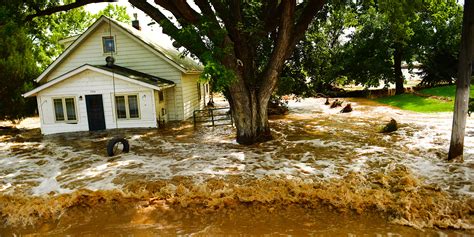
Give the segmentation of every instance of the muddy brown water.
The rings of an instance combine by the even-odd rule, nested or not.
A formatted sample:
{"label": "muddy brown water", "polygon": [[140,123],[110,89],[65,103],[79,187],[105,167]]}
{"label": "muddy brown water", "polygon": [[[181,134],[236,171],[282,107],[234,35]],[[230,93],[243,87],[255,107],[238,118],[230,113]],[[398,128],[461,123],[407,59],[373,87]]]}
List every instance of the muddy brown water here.
{"label": "muddy brown water", "polygon": [[[449,113],[424,114],[412,113],[378,105],[366,100],[351,100],[355,112],[341,115],[336,109],[329,109],[322,99],[307,99],[300,102],[290,101],[290,115],[271,118],[273,141],[252,146],[240,146],[234,142],[234,129],[228,126],[194,128],[191,123],[170,124],[164,129],[136,129],[91,133],[76,133],[41,136],[38,130],[21,130],[0,133],[0,214],[2,221],[0,236],[27,234],[85,236],[221,235],[303,235],[326,236],[471,236],[474,223],[474,121],[468,118],[464,161],[446,162],[451,117]],[[124,135],[130,140],[131,153],[107,158],[105,148],[106,140],[116,135]],[[399,131],[388,134],[378,133],[379,128],[393,117],[400,123]]]}

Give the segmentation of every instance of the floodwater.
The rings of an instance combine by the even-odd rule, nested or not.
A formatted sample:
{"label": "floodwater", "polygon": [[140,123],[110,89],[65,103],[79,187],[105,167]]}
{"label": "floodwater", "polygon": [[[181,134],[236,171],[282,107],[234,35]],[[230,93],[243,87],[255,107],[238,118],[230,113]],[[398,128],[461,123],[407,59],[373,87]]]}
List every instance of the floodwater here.
{"label": "floodwater", "polygon": [[[234,142],[234,129],[229,126],[195,128],[190,123],[170,124],[164,129],[137,129],[92,133],[76,133],[41,137],[38,129],[0,130],[0,236],[18,235],[35,233],[54,236],[89,236],[224,235],[303,235],[328,236],[474,236],[474,119],[468,118],[463,161],[446,162],[452,118],[450,113],[422,114],[402,111],[363,100],[351,100],[354,112],[346,114],[338,113],[339,109],[329,109],[322,99],[306,99],[299,102],[290,100],[290,114],[271,118],[271,124],[275,140],[252,146],[240,146]],[[130,153],[107,158],[105,147],[108,139],[116,135],[124,135],[130,140]],[[377,131],[393,117],[401,125],[398,131],[386,135]]]}

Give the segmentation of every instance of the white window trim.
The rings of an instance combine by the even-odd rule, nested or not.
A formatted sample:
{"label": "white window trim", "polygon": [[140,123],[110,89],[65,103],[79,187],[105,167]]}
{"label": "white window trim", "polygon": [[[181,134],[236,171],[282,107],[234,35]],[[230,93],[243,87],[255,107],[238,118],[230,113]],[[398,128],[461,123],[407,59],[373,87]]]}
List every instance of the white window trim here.
{"label": "white window trim", "polygon": [[[78,122],[78,114],[76,97],[74,96],[66,96],[62,97],[52,97],[52,105],[54,113],[54,117],[55,123],[72,123],[74,124]],[[70,120],[68,117],[67,112],[66,99],[73,99],[74,104],[75,114],[76,119],[74,120]],[[56,99],[60,99],[62,104],[63,110],[64,120],[62,121],[58,121],[57,119],[55,107],[54,100],[58,100]]]}
{"label": "white window trim", "polygon": [[[111,53],[113,54],[117,54],[117,49],[116,36],[114,35],[110,36],[112,35],[102,35],[101,40],[102,48],[102,52],[104,56],[109,55],[109,57]],[[112,52],[105,52],[104,38],[109,38],[107,37],[112,37],[114,44],[114,51]]]}
{"label": "white window trim", "polygon": [[[141,118],[140,98],[139,94],[115,94],[114,101],[114,110],[117,120],[140,120]],[[130,96],[137,96],[137,101],[138,117],[136,118],[130,118],[130,111],[129,107],[128,98]],[[121,97],[119,96],[123,96],[125,105],[126,118],[119,118],[118,115],[117,108],[116,97]]]}

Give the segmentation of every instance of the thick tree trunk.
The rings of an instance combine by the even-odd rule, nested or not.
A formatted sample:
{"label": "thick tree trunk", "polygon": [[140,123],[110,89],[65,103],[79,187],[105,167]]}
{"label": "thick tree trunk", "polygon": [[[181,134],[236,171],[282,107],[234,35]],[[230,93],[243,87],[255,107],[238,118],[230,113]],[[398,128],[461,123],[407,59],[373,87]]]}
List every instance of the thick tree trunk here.
{"label": "thick tree trunk", "polygon": [[396,94],[402,94],[405,92],[404,89],[404,78],[402,72],[401,66],[402,62],[402,53],[400,47],[395,47],[394,54],[394,72],[395,78]]}
{"label": "thick tree trunk", "polygon": [[[227,95],[230,105],[232,114],[237,131],[236,139],[239,144],[248,145],[260,142],[264,142],[272,139],[269,125],[267,112],[268,102],[270,98],[266,98],[262,95],[258,93],[257,88],[250,88],[246,86],[242,87],[237,83],[230,87]],[[243,78],[238,80],[243,83]]]}
{"label": "thick tree trunk", "polygon": [[474,5],[472,0],[465,0],[464,8],[463,25],[460,54],[459,55],[458,74],[458,78],[456,82],[456,93],[452,129],[451,140],[448,157],[448,161],[463,155],[464,139],[469,97],[470,85],[470,80],[472,72],[472,64],[474,45],[473,46],[474,34]]}

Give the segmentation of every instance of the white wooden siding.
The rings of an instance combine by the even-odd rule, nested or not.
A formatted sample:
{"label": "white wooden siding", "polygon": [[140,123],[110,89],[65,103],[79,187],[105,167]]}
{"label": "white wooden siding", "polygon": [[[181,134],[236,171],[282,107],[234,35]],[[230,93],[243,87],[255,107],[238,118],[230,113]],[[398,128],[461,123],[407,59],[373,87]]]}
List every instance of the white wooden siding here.
{"label": "white wooden siding", "polygon": [[198,90],[197,85],[199,81],[199,75],[195,74],[183,74],[182,79],[182,84],[183,92],[182,92],[184,96],[183,101],[184,119],[192,117],[194,110],[203,109],[204,107],[205,96],[204,95],[204,86],[200,82],[200,87],[201,99],[199,100],[198,94]]}
{"label": "white wooden siding", "polygon": [[[167,90],[166,100],[167,104],[168,119],[173,120],[181,120],[184,118],[182,86],[181,79],[181,72],[173,66],[143,46],[138,40],[121,29],[112,25],[111,34],[115,37],[116,47],[116,53],[113,55],[115,59],[115,64],[149,74],[173,81],[176,85],[174,88]],[[85,64],[98,65],[105,65],[105,58],[111,54],[103,54],[102,41],[102,36],[109,36],[109,25],[104,22],[99,26],[86,38],[66,57],[49,73],[43,82],[51,80],[80,66]]]}
{"label": "white wooden siding", "polygon": [[[89,131],[85,95],[92,95],[101,94],[103,101],[105,121],[107,129],[111,129],[116,127],[115,110],[113,95],[113,82],[112,78],[103,74],[87,70],[42,91],[37,95],[38,107],[41,120],[41,129],[43,134],[49,134],[65,132],[82,131]],[[119,79],[115,79],[115,90],[116,94],[134,94],[138,95],[140,115],[140,119],[117,120],[117,127],[121,128],[142,127],[157,127],[156,119],[154,98],[154,94],[153,90],[145,87],[123,81]],[[54,109],[52,98],[61,97],[67,97],[75,97],[77,111],[76,112],[78,120],[76,124],[70,124],[59,122],[55,122]],[[78,99],[82,95],[82,100]]]}

